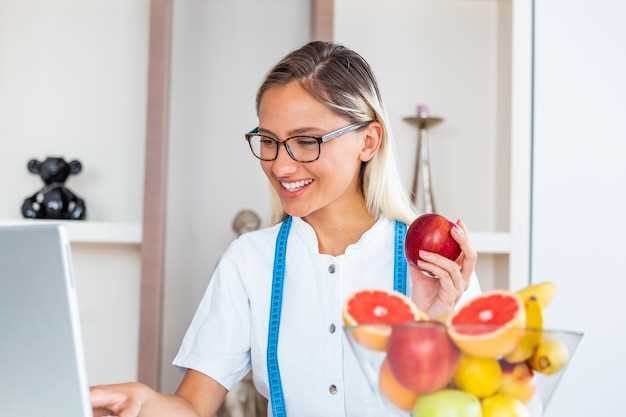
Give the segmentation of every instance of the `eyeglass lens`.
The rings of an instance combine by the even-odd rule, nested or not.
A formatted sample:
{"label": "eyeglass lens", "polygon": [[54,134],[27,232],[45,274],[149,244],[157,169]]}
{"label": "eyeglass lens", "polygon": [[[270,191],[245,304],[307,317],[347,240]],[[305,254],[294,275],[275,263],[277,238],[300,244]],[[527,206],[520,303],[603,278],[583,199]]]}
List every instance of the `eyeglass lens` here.
{"label": "eyeglass lens", "polygon": [[[320,147],[319,143],[315,138],[305,137],[293,137],[284,142],[288,149],[292,157],[298,161],[304,162],[313,161],[319,157]],[[255,156],[263,160],[274,160],[277,156],[280,143],[271,138],[259,135],[254,135],[249,137],[250,146]]]}

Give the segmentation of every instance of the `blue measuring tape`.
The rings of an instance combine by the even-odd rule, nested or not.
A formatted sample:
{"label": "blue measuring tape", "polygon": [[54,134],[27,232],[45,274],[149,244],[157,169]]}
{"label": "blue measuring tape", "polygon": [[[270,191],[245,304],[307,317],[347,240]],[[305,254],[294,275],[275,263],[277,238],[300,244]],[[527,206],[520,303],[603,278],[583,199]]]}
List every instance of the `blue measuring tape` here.
{"label": "blue measuring tape", "polygon": [[[281,316],[286,259],[287,242],[293,219],[289,216],[285,219],[280,228],[276,241],[270,307],[267,352],[267,363],[270,398],[273,417],[283,417],[287,416],[278,360],[278,344]],[[404,242],[407,226],[396,220],[394,238],[394,291],[407,295],[407,267],[404,252]]]}
{"label": "blue measuring tape", "polygon": [[396,221],[395,222],[394,245],[394,290],[407,296],[407,265],[404,251],[405,235],[406,237],[407,228],[406,224]]}

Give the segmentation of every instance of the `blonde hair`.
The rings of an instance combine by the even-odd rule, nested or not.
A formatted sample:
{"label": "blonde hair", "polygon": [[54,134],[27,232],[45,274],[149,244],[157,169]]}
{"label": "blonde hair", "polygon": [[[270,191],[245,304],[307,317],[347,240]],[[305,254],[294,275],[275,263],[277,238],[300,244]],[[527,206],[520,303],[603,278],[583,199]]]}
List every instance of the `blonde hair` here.
{"label": "blonde hair", "polygon": [[[374,75],[368,63],[358,53],[341,45],[329,42],[313,41],[290,53],[271,69],[258,91],[256,98],[256,109],[258,113],[262,96],[269,88],[297,80],[308,93],[337,114],[347,118],[352,122],[358,122],[375,120],[381,124],[383,132],[380,148],[371,160],[362,164],[361,171],[361,184],[368,211],[375,217],[383,217],[408,223],[412,222],[416,215],[400,178],[393,152],[394,144],[389,122]],[[272,188],[272,225],[281,222],[286,216],[276,192]]]}

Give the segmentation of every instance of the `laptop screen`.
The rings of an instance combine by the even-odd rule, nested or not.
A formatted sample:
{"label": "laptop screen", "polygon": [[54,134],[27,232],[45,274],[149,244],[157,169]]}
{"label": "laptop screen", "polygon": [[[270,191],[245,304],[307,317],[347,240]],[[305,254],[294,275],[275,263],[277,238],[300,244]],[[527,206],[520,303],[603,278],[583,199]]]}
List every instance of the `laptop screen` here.
{"label": "laptop screen", "polygon": [[0,362],[0,415],[14,417],[91,417],[91,412],[75,290],[73,282],[69,242],[62,226],[33,224],[24,226],[0,226]]}

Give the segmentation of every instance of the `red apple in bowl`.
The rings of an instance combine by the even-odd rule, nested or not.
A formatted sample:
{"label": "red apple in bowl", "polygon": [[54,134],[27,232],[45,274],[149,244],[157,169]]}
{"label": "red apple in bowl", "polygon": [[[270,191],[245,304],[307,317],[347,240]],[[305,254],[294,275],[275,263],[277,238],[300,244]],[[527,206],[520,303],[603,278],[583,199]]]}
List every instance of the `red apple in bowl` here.
{"label": "red apple in bowl", "polygon": [[443,388],[451,381],[456,371],[460,356],[458,349],[448,335],[446,328],[442,323],[434,321],[420,321],[393,326],[388,346],[387,357],[391,370],[398,383],[418,395],[428,394]]}
{"label": "red apple in bowl", "polygon": [[422,250],[435,253],[454,261],[458,259],[461,253],[461,248],[451,234],[451,230],[455,225],[443,216],[435,214],[424,214],[413,221],[408,229],[405,240],[405,251],[406,257],[409,263],[417,267],[417,262],[419,258],[419,251]]}

